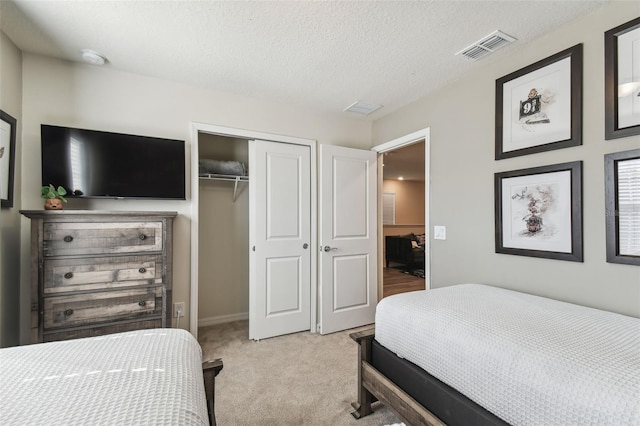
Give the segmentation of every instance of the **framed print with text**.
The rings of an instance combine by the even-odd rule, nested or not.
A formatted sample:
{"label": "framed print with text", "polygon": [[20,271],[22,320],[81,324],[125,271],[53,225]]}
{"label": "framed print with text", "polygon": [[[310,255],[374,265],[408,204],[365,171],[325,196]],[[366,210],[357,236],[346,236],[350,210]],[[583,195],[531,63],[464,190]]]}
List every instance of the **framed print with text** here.
{"label": "framed print with text", "polygon": [[582,223],[582,161],[566,163],[505,172],[495,173],[495,252],[499,253],[583,262]]}
{"label": "framed print with text", "polygon": [[607,140],[640,134],[640,17],[605,32],[605,136]]}
{"label": "framed print with text", "polygon": [[583,52],[582,43],[572,47],[496,80],[496,115],[495,130],[496,146],[495,159],[497,160],[574,146],[582,145],[582,61]]}

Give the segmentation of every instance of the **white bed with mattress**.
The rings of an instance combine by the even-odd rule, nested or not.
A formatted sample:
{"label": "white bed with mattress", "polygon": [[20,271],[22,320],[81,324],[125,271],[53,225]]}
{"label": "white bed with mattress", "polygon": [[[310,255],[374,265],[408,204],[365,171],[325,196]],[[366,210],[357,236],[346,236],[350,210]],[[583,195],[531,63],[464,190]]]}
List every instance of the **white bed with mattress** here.
{"label": "white bed with mattress", "polygon": [[[74,425],[102,424],[209,425],[207,402],[205,389],[201,348],[190,332],[179,329],[149,329],[87,338],[0,349],[0,425]],[[221,362],[216,372],[222,368]]]}
{"label": "white bed with mattress", "polygon": [[381,300],[377,307],[375,327],[375,341],[396,355],[414,364],[504,421],[513,425],[640,425],[640,319],[498,288],[474,284],[464,284],[439,289],[399,294]]}

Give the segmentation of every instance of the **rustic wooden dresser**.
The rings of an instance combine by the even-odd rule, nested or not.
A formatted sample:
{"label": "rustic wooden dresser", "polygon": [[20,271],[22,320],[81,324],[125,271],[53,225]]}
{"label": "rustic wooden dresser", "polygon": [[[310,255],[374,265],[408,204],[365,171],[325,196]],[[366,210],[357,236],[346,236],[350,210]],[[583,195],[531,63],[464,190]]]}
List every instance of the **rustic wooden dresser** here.
{"label": "rustic wooden dresser", "polygon": [[56,211],[29,211],[20,212],[31,220],[31,339],[33,343],[93,336],[131,330],[171,326],[172,258],[172,227],[176,212],[125,212],[68,210]]}

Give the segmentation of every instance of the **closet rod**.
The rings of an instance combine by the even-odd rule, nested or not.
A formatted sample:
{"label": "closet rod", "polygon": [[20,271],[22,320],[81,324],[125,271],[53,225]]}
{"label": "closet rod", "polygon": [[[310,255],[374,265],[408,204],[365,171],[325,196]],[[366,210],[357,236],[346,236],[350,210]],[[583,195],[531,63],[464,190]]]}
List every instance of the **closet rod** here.
{"label": "closet rod", "polygon": [[235,202],[237,198],[237,190],[239,182],[248,182],[249,179],[248,176],[229,175],[213,174],[200,174],[199,177],[202,180],[210,180],[229,181],[234,182],[234,187],[233,202]]}

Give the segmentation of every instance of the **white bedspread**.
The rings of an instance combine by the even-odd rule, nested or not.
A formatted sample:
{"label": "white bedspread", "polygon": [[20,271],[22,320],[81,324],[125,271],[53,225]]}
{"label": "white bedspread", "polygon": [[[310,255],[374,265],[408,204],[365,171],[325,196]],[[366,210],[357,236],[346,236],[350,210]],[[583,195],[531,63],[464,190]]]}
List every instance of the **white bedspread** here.
{"label": "white bedspread", "polygon": [[515,425],[640,425],[640,319],[502,289],[472,283],[438,289],[400,294],[381,300],[377,307],[375,337],[383,346],[419,366],[509,423]]}
{"label": "white bedspread", "polygon": [[202,373],[201,348],[191,334],[180,329],[153,329],[114,334],[105,336],[2,349],[0,353],[0,425],[124,425],[139,424],[170,425],[209,425]]}

